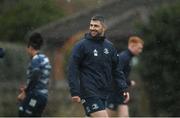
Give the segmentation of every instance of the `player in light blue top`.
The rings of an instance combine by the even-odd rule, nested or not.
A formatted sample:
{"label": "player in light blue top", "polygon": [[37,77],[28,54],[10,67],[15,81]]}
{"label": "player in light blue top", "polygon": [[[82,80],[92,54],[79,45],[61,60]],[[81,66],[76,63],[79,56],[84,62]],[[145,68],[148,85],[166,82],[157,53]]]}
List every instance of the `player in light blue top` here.
{"label": "player in light blue top", "polygon": [[45,55],[40,53],[40,49],[43,44],[43,39],[39,33],[33,33],[29,39],[29,40],[27,48],[27,51],[31,59],[31,60],[28,66],[27,73],[27,83],[26,87],[21,89],[21,92],[19,96],[18,97],[19,102],[20,100],[19,112],[19,116],[41,116],[44,109],[47,103],[48,93],[48,84],[50,75],[51,67],[49,60]]}

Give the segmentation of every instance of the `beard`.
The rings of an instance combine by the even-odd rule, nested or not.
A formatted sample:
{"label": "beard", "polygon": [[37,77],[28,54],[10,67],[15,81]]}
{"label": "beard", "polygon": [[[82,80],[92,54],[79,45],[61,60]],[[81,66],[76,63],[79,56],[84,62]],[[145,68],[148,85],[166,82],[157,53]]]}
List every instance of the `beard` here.
{"label": "beard", "polygon": [[98,37],[102,35],[102,31],[101,33],[95,30],[90,30],[90,33],[92,37]]}

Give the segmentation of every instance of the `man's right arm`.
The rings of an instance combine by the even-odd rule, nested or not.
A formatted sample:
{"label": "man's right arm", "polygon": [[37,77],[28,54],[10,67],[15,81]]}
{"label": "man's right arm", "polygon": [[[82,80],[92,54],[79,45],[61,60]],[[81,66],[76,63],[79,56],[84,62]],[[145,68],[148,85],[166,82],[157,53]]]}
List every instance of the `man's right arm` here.
{"label": "man's right arm", "polygon": [[79,42],[78,44],[76,44],[72,51],[72,53],[69,61],[68,72],[68,81],[70,89],[70,92],[73,100],[74,96],[75,98],[79,96],[80,96],[80,86],[79,73],[80,69],[79,71],[80,64],[82,60],[83,56],[82,45],[81,46]]}

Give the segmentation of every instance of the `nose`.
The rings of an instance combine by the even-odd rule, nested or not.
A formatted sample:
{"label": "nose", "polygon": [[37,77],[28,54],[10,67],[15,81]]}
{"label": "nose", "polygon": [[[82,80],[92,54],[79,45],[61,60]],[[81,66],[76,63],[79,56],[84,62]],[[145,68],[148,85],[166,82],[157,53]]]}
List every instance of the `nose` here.
{"label": "nose", "polygon": [[90,29],[93,30],[96,28],[94,26],[90,26]]}

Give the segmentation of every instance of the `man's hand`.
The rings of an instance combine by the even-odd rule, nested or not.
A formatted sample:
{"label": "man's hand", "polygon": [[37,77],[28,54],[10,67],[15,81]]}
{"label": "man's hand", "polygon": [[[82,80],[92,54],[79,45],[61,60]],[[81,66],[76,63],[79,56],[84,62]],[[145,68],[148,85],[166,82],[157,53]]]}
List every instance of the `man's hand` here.
{"label": "man's hand", "polygon": [[24,90],[17,96],[17,100],[22,101],[25,99],[26,95],[25,91]]}
{"label": "man's hand", "polygon": [[130,81],[132,87],[136,85],[136,82],[133,80]]}
{"label": "man's hand", "polygon": [[79,96],[73,96],[72,99],[73,102],[78,102],[78,104],[81,100]]}
{"label": "man's hand", "polygon": [[26,96],[25,89],[26,89],[25,85],[21,85],[21,87],[19,89],[19,93],[21,93],[17,96],[17,100],[22,101],[24,100]]}
{"label": "man's hand", "polygon": [[127,102],[131,99],[130,98],[129,92],[124,92],[123,95],[125,98],[124,102],[122,103],[129,103]]}

